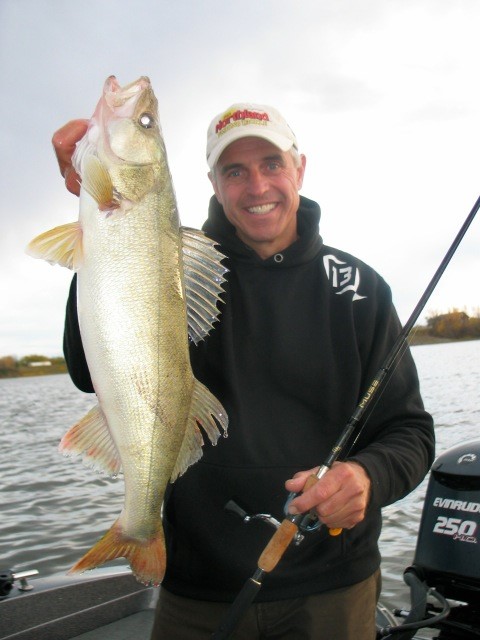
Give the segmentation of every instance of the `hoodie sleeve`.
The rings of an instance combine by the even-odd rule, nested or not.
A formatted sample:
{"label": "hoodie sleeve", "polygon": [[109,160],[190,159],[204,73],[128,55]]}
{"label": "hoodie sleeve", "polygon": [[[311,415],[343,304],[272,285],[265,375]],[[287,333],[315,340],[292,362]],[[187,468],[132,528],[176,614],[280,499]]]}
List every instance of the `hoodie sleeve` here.
{"label": "hoodie sleeve", "polygon": [[[405,343],[388,373],[383,388],[378,391],[379,397],[372,400],[372,406],[366,413],[365,426],[350,457],[365,468],[372,481],[371,508],[381,508],[409,494],[424,478],[434,460],[435,440],[432,416],[425,410],[420,392],[419,381],[415,363],[409,348]],[[401,325],[391,299],[390,288],[381,280],[377,296],[377,311],[374,324],[370,320],[372,341],[368,350],[365,381],[367,386],[383,365],[402,329]]]}
{"label": "hoodie sleeve", "polygon": [[76,282],[77,278],[76,273],[72,280],[66,307],[66,314],[64,331],[63,346],[64,354],[69,374],[76,387],[85,392],[89,393],[94,391],[83,347],[79,326],[77,311]]}

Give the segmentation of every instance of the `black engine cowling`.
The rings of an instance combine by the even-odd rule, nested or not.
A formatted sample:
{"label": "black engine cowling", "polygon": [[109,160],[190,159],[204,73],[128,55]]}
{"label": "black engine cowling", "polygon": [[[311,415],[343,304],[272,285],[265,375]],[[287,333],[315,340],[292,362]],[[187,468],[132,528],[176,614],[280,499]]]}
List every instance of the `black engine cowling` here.
{"label": "black engine cowling", "polygon": [[446,597],[471,603],[480,603],[480,440],[454,447],[437,458],[432,468],[424,505],[414,560],[415,567],[420,570],[428,584],[432,585]]}

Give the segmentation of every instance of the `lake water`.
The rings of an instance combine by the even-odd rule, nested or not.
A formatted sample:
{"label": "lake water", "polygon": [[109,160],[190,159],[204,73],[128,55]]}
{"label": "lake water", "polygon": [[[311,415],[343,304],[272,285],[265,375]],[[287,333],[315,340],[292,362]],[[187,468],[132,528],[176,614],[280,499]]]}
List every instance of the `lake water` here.
{"label": "lake water", "polygon": [[[75,388],[67,375],[0,380],[0,448],[2,459],[0,470],[0,569],[24,570],[35,568],[43,575],[67,571],[111,525],[121,509],[123,481],[103,477],[84,467],[79,460],[70,460],[57,453],[57,445],[64,432],[95,404],[92,395],[82,393]],[[412,351],[418,368],[425,405],[435,418],[437,441],[437,455],[460,442],[479,438],[480,410],[479,396],[480,382],[480,341],[412,347]],[[403,570],[412,562],[426,485],[425,480],[417,490],[404,499],[384,509],[384,525],[381,540],[383,584],[382,601],[389,607],[408,605],[408,591],[402,580]]]}

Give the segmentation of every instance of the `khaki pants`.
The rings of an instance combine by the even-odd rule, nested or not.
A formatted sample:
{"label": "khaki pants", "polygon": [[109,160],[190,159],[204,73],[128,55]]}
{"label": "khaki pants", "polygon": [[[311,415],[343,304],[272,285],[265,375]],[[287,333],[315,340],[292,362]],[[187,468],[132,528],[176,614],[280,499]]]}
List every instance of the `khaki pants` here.
{"label": "khaki pants", "polygon": [[[353,586],[303,598],[254,604],[250,606],[234,633],[229,637],[233,640],[376,640],[375,611],[380,592],[380,574],[378,570],[373,576]],[[230,605],[226,603],[202,601],[179,597],[161,588],[151,640],[209,640],[218,627]]]}

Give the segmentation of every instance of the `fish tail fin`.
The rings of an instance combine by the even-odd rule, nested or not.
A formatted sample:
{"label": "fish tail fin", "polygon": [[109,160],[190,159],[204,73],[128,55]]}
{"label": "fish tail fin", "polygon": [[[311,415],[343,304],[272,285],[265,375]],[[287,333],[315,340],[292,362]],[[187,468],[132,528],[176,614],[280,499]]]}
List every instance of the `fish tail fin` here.
{"label": "fish tail fin", "polygon": [[162,526],[152,537],[145,541],[137,540],[124,535],[118,519],[111,528],[68,572],[70,574],[83,572],[94,568],[114,559],[122,557],[127,559],[137,580],[144,584],[158,586],[164,578],[166,563],[166,553],[164,536]]}

